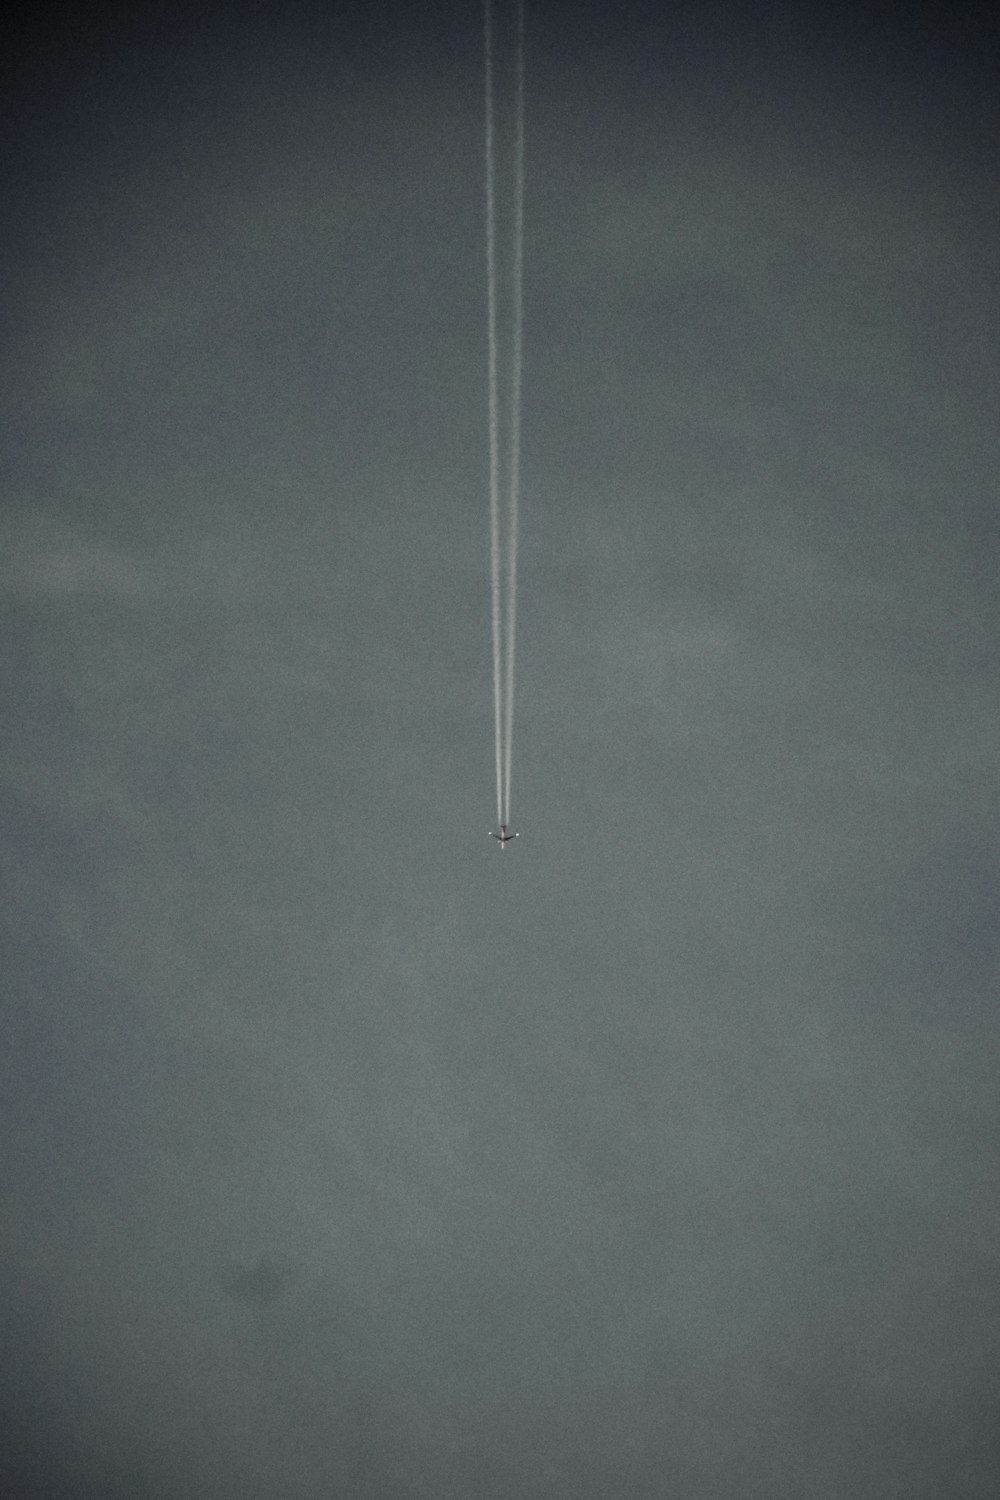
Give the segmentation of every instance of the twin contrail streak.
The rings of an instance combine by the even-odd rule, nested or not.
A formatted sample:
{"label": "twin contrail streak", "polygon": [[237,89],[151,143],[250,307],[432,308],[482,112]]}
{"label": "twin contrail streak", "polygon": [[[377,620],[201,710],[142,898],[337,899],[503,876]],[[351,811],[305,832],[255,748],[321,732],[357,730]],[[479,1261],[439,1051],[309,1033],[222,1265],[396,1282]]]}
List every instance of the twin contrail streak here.
{"label": "twin contrail streak", "polygon": [[485,134],[488,327],[489,476],[490,522],[491,618],[492,642],[497,823],[503,823],[503,761],[501,584],[499,461],[499,402],[498,387],[495,146],[492,17],[490,0],[485,1]]}
{"label": "twin contrail streak", "polygon": [[488,350],[491,611],[497,822],[506,825],[510,819],[516,629],[518,521],[520,484],[521,410],[523,326],[524,161],[524,23],[523,0],[517,2],[514,92],[513,157],[513,200],[511,205],[510,290],[508,313],[509,404],[503,453],[501,449],[500,353],[497,236],[497,174],[495,72],[492,0],[485,0],[485,129]]}

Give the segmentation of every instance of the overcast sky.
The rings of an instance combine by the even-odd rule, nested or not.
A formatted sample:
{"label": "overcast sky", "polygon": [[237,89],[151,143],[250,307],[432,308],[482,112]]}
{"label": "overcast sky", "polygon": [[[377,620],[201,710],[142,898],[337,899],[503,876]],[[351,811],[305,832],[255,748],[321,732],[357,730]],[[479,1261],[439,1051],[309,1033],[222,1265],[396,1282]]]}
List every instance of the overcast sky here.
{"label": "overcast sky", "polygon": [[843,16],[799,6],[528,5],[528,143],[522,540],[511,850],[493,844],[480,8],[452,4],[145,10],[47,24],[6,49],[0,520],[3,1002],[0,1489],[18,1500],[266,1500],[270,1497],[861,1500],[993,1500],[1000,1482],[1000,1153],[998,1149],[998,208],[996,39],[985,13]]}

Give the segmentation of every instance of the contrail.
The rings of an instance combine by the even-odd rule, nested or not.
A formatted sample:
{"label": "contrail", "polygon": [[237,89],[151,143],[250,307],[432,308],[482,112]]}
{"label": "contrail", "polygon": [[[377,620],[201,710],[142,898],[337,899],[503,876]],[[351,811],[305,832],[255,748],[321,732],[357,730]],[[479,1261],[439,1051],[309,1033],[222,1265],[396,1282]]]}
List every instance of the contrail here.
{"label": "contrail", "polygon": [[503,764],[501,582],[499,449],[499,406],[497,356],[496,180],[494,129],[492,10],[491,0],[485,0],[485,146],[488,321],[488,380],[491,612],[497,823],[503,823]]}
{"label": "contrail", "polygon": [[510,424],[508,538],[506,688],[505,702],[506,734],[504,772],[504,823],[510,822],[511,772],[513,727],[514,675],[516,634],[518,521],[519,515],[523,323],[524,165],[524,0],[519,0],[517,12],[515,102],[515,126],[512,324],[511,416]]}
{"label": "contrail", "polygon": [[[524,167],[524,0],[517,0],[516,21],[511,280],[509,314],[510,408],[506,433],[506,451],[501,456],[500,426],[498,303],[496,121],[492,0],[484,0],[486,220],[487,258],[491,611],[497,812],[498,823],[507,824],[510,818],[516,625],[518,524],[520,485],[523,319]],[[501,457],[505,479],[505,515],[501,515]],[[506,591],[502,588],[506,568]]]}

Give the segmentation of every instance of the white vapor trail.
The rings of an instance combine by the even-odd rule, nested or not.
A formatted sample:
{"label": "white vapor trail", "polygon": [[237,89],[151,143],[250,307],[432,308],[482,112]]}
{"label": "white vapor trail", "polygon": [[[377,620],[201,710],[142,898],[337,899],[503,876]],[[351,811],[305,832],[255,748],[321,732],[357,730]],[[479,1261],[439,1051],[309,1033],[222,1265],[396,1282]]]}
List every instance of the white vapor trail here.
{"label": "white vapor trail", "polygon": [[[505,451],[501,455],[498,308],[496,109],[492,0],[485,0],[485,84],[486,228],[487,250],[491,611],[497,814],[498,824],[510,822],[517,594],[517,569],[522,390],[524,198],[524,0],[517,0],[514,93],[513,200],[511,207],[511,282],[509,306],[509,404]],[[506,478],[505,507],[502,514],[501,457]],[[506,591],[502,585],[506,568]]]}
{"label": "white vapor trail", "polygon": [[523,0],[519,0],[517,12],[514,191],[511,392],[510,449],[509,454],[509,504],[506,688],[505,702],[506,726],[504,789],[504,822],[509,822],[510,813],[517,588],[517,562],[520,480],[523,314],[524,170],[524,17]]}
{"label": "white vapor trail", "polygon": [[485,0],[485,137],[488,336],[489,473],[491,606],[497,824],[503,823],[503,726],[501,689],[502,667],[499,456],[499,407],[498,384],[496,228],[496,177],[493,84],[493,48],[491,0]]}

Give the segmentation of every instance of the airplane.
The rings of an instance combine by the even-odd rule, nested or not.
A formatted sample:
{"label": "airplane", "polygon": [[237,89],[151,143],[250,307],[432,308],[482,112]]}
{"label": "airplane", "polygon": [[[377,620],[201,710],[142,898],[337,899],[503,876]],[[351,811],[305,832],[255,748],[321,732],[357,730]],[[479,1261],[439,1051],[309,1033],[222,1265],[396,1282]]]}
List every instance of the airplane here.
{"label": "airplane", "polygon": [[502,850],[505,843],[513,840],[520,836],[519,833],[509,833],[506,825],[501,824],[499,833],[490,830],[488,835],[499,841]]}

